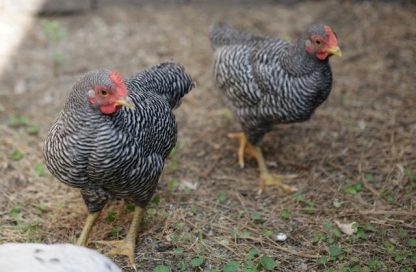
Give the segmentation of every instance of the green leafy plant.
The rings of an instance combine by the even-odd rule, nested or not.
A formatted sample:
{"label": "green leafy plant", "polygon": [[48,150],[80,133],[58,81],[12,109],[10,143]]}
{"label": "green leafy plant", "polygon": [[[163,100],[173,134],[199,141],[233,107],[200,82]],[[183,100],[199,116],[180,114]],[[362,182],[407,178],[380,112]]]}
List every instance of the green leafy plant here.
{"label": "green leafy plant", "polygon": [[153,272],[170,272],[172,271],[170,267],[168,266],[163,265],[160,265],[156,266],[153,270]]}
{"label": "green leafy plant", "polygon": [[224,108],[221,110],[223,118],[225,121],[226,122],[230,121],[232,119],[233,115],[232,110],[231,112],[228,108]]}
{"label": "green leafy plant", "polygon": [[133,212],[135,209],[135,205],[131,203],[129,203],[126,205],[126,208],[129,212]]}
{"label": "green leafy plant", "polygon": [[38,135],[40,131],[40,126],[38,125],[30,125],[27,129],[27,133],[31,135]]}
{"label": "green leafy plant", "polygon": [[175,255],[179,255],[183,254],[184,251],[183,248],[178,247],[177,249],[176,247],[174,251]]}
{"label": "green leafy plant", "polygon": [[253,248],[250,248],[247,254],[246,261],[243,267],[242,271],[245,272],[258,272],[257,266],[254,263],[254,259],[259,255],[257,249]]}
{"label": "green leafy plant", "polygon": [[225,193],[226,192],[219,192],[216,196],[216,200],[221,203],[222,203],[226,201],[227,197]]}
{"label": "green leafy plant", "polygon": [[59,42],[65,39],[66,39],[67,35],[66,31],[64,29],[58,21],[54,20],[44,20],[42,23],[42,27],[44,35],[45,35],[48,40],[48,42],[55,43]]}
{"label": "green leafy plant", "polygon": [[222,271],[223,272],[237,272],[240,266],[240,263],[237,261],[232,261],[228,263],[222,268],[221,272]]}
{"label": "green leafy plant", "polygon": [[353,195],[358,193],[362,191],[362,187],[363,187],[361,183],[350,183],[345,186],[344,190],[346,193],[353,194]]}
{"label": "green leafy plant", "polygon": [[109,212],[106,218],[106,221],[112,223],[110,222],[114,222],[116,218],[116,212],[114,211],[110,211],[112,212]]}
{"label": "green leafy plant", "polygon": [[324,256],[322,256],[318,258],[316,262],[317,262],[317,264],[321,265],[326,267],[326,266],[329,262],[330,261],[328,257]]}
{"label": "green leafy plant", "polygon": [[16,149],[12,151],[9,155],[9,159],[13,161],[17,161],[21,160],[24,156],[24,154],[19,150]]}
{"label": "green leafy plant", "polygon": [[262,267],[266,270],[270,271],[274,270],[274,269],[277,265],[277,264],[274,259],[268,256],[264,255],[260,257],[260,263]]}
{"label": "green leafy plant", "polygon": [[399,231],[399,236],[402,238],[406,238],[409,234],[410,233],[406,230],[402,228],[400,228]]}
{"label": "green leafy plant", "polygon": [[22,209],[20,205],[16,205],[10,209],[9,212],[10,216],[12,216],[14,218],[18,218],[20,215]]}
{"label": "green leafy plant", "polygon": [[304,205],[306,209],[306,212],[310,213],[314,213],[316,210],[316,205],[314,201],[306,199],[304,195],[300,193],[295,193],[293,197],[294,200]]}
{"label": "green leafy plant", "polygon": [[146,209],[146,212],[148,216],[155,216],[157,213],[157,209],[153,208],[150,208]]}
{"label": "green leafy plant", "polygon": [[178,145],[176,145],[171,151],[169,155],[169,157],[175,157],[177,153]]}
{"label": "green leafy plant", "polygon": [[305,196],[301,193],[296,193],[293,195],[293,199],[298,202],[304,202],[305,200]]}
{"label": "green leafy plant", "polygon": [[371,271],[380,271],[378,270],[384,271],[386,269],[386,265],[381,261],[377,259],[370,259],[367,263],[367,265]]}
{"label": "green leafy plant", "polygon": [[204,258],[199,256],[194,258],[191,261],[191,266],[194,268],[200,267],[202,266],[204,262]]}
{"label": "green leafy plant", "polygon": [[62,65],[64,61],[64,55],[60,49],[59,50],[59,46],[67,37],[67,32],[58,21],[54,20],[43,20],[42,25],[43,33],[47,39],[50,50],[50,54],[53,64],[53,69],[54,75],[57,75],[59,70]]}
{"label": "green leafy plant", "polygon": [[264,221],[262,215],[260,213],[256,212],[252,212],[251,214],[250,212],[250,216],[251,220],[255,222],[256,223],[260,223]]}
{"label": "green leafy plant", "polygon": [[389,202],[389,203],[393,204],[397,202],[393,195],[391,191],[386,188],[382,190],[380,194],[382,198]]}
{"label": "green leafy plant", "polygon": [[179,165],[177,160],[174,158],[173,158],[169,161],[168,166],[169,171],[174,172],[178,170],[179,169]]}
{"label": "green leafy plant", "polygon": [[404,170],[405,176],[406,176],[412,181],[416,182],[416,173],[414,173],[411,169],[407,168]]}
{"label": "green leafy plant", "polygon": [[343,249],[340,247],[336,245],[332,245],[328,247],[328,252],[330,257],[335,258],[336,258],[342,254],[344,253]]}
{"label": "green leafy plant", "polygon": [[269,238],[273,236],[273,234],[274,234],[272,230],[269,230],[267,229],[262,232],[262,233],[264,236]]}
{"label": "green leafy plant", "polygon": [[354,228],[356,228],[356,232],[350,237],[354,240],[365,240],[368,238],[368,234],[376,231],[373,225],[369,224],[354,224]]}
{"label": "green leafy plant", "polygon": [[39,163],[37,163],[34,168],[34,170],[37,175],[37,176],[42,177],[46,175],[46,173],[45,166],[43,164]]}
{"label": "green leafy plant", "polygon": [[323,225],[326,235],[324,241],[330,244],[332,244],[339,240],[342,236],[342,235],[341,231],[330,222],[325,222]]}
{"label": "green leafy plant", "polygon": [[371,174],[366,174],[364,178],[368,181],[371,182],[375,181],[374,180],[374,176]]}
{"label": "green leafy plant", "polygon": [[185,263],[182,259],[178,264],[177,266],[180,272],[184,272],[188,269],[187,268]]}
{"label": "green leafy plant", "polygon": [[121,233],[123,229],[123,227],[119,226],[115,226],[111,229],[110,234],[113,239],[119,239],[121,235]]}
{"label": "green leafy plant", "polygon": [[43,202],[39,202],[39,205],[38,203],[37,208],[40,210],[38,211],[45,212],[48,210],[46,206]]}
{"label": "green leafy plant", "polygon": [[26,131],[29,135],[38,135],[38,134],[40,130],[40,126],[36,124],[32,124],[28,117],[23,115],[18,115],[14,116],[10,116],[8,120],[8,125],[13,128],[25,127]]}
{"label": "green leafy plant", "polygon": [[408,244],[409,247],[415,248],[416,246],[416,239],[409,239],[407,244]]}
{"label": "green leafy plant", "polygon": [[30,124],[28,117],[26,116],[20,115],[22,116],[13,116],[9,117],[8,124],[11,127],[15,127],[26,126]]}
{"label": "green leafy plant", "polygon": [[169,180],[167,184],[168,188],[171,190],[173,190],[177,188],[179,184],[177,180],[172,178],[172,179]]}
{"label": "green leafy plant", "polygon": [[280,216],[282,219],[286,219],[286,220],[290,218],[291,214],[289,210],[287,209],[285,209],[281,211]]}
{"label": "green leafy plant", "polygon": [[160,203],[160,198],[161,200],[160,195],[154,195],[151,200],[151,204],[152,203],[156,205],[159,205]]}
{"label": "green leafy plant", "polygon": [[232,230],[230,233],[233,239],[246,239],[251,236],[251,232],[247,230],[237,231],[239,230]]}

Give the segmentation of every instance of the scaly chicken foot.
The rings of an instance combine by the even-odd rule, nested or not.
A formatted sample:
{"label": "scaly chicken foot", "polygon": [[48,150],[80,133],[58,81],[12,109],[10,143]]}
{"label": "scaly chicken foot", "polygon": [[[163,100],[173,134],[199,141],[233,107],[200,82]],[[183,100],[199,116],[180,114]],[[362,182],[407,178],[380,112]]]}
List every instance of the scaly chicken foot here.
{"label": "scaly chicken foot", "polygon": [[230,138],[239,140],[239,147],[237,155],[238,155],[238,162],[240,167],[243,168],[244,168],[245,163],[244,158],[244,156],[247,145],[249,145],[248,141],[244,133],[240,132],[241,133],[229,133],[228,136]]}
{"label": "scaly chicken foot", "polygon": [[83,228],[80,236],[77,241],[77,245],[86,247],[87,245],[90,233],[94,225],[100,214],[100,212],[96,212],[94,213],[90,213],[87,218]]}
{"label": "scaly chicken foot", "polygon": [[292,193],[298,190],[296,188],[283,183],[283,180],[287,180],[295,178],[298,175],[275,175],[270,173],[266,164],[265,163],[264,157],[260,148],[252,145],[249,143],[244,133],[240,132],[241,133],[232,133],[228,134],[228,137],[234,139],[238,139],[240,143],[238,151],[238,161],[241,168],[245,167],[244,166],[244,155],[248,154],[256,159],[259,168],[260,174],[260,186],[259,193],[262,193],[266,186],[277,186],[281,188],[288,193]]}
{"label": "scaly chicken foot", "polygon": [[96,243],[107,245],[112,247],[111,251],[106,254],[111,256],[118,255],[124,255],[128,257],[129,263],[136,271],[135,256],[135,252],[136,242],[140,228],[140,224],[142,220],[144,213],[144,209],[140,207],[136,206],[134,212],[131,224],[126,237],[122,240],[112,241],[97,241]]}

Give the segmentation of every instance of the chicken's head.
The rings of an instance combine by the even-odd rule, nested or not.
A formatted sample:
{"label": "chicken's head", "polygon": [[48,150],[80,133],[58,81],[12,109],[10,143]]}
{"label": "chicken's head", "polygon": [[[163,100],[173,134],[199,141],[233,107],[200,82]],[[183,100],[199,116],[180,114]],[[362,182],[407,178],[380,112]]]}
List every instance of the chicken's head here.
{"label": "chicken's head", "polygon": [[115,112],[123,106],[130,108],[134,108],[134,105],[129,101],[127,88],[121,76],[118,72],[105,70],[96,73],[93,82],[87,92],[88,101],[92,105],[98,108],[104,114],[111,114]]}
{"label": "chicken's head", "polygon": [[317,24],[319,25],[314,25],[310,27],[306,33],[304,43],[306,52],[309,54],[314,56],[320,60],[325,60],[329,57],[333,55],[341,56],[342,54],[340,49],[338,43],[336,35],[329,26],[321,24]]}

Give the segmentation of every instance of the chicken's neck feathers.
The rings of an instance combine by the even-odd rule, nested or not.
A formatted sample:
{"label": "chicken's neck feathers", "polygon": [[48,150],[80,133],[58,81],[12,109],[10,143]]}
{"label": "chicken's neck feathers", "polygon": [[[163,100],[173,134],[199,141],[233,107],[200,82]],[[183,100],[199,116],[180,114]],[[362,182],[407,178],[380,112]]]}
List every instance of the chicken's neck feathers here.
{"label": "chicken's neck feathers", "polygon": [[302,76],[311,74],[321,69],[327,69],[329,65],[328,59],[324,60],[319,60],[315,57],[307,53],[304,47],[304,39],[300,39],[293,44],[287,44],[284,51],[282,55],[282,66],[290,75],[295,76]]}

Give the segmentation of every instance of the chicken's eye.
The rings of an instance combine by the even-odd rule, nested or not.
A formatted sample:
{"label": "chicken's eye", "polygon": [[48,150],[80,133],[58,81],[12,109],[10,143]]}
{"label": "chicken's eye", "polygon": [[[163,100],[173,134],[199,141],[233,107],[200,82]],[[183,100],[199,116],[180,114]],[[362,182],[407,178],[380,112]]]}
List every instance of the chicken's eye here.
{"label": "chicken's eye", "polygon": [[108,93],[106,90],[101,90],[100,93],[100,95],[105,97],[106,95],[107,97]]}
{"label": "chicken's eye", "polygon": [[322,44],[321,43],[321,41],[319,39],[314,42],[318,45]]}

